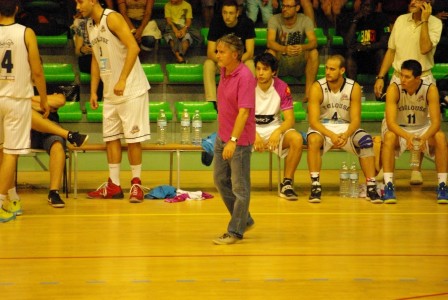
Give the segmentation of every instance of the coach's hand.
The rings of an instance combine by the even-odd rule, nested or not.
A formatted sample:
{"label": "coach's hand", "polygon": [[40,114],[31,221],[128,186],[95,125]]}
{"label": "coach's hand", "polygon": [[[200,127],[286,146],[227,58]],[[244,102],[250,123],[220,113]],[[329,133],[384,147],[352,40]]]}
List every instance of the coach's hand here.
{"label": "coach's hand", "polygon": [[227,160],[232,158],[236,148],[236,142],[231,141],[229,140],[226,144],[223,150],[222,156],[224,160]]}

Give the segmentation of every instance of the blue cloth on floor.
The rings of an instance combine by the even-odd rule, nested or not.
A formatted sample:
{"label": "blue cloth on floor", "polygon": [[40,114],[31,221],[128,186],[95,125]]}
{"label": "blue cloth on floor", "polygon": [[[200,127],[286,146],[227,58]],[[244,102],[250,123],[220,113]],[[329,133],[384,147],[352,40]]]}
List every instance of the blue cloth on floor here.
{"label": "blue cloth on floor", "polygon": [[144,198],[147,199],[161,199],[172,198],[176,196],[176,188],[172,186],[168,185],[162,185],[154,188],[147,194],[146,194]]}

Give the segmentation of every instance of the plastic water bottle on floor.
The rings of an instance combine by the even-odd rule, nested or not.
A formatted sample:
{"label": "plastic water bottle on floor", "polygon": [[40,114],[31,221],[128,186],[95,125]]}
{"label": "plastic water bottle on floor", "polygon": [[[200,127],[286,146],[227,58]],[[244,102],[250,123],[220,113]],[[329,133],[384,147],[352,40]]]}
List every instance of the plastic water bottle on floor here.
{"label": "plastic water bottle on floor", "polygon": [[410,158],[410,164],[411,168],[417,169],[420,165],[420,152],[421,154],[420,148],[421,142],[419,137],[417,136],[415,136],[412,141],[413,149],[412,147]]}
{"label": "plastic water bottle on floor", "polygon": [[359,194],[359,183],[358,185],[359,174],[355,162],[353,162],[350,168],[349,174],[350,182],[349,187],[350,193],[350,197],[353,198],[358,198]]}
{"label": "plastic water bottle on floor", "polygon": [[202,121],[201,116],[199,112],[199,110],[196,110],[192,118],[192,128],[193,134],[192,143],[195,145],[201,145],[202,141]]}
{"label": "plastic water bottle on floor", "polygon": [[157,130],[158,138],[157,143],[162,145],[166,144],[166,138],[167,122],[166,115],[163,109],[161,109],[157,118]]}
{"label": "plastic water bottle on floor", "polygon": [[190,128],[191,127],[190,122],[190,117],[187,109],[184,109],[184,110],[181,116],[181,123],[180,121],[181,129],[181,144],[189,144],[191,143]]}
{"label": "plastic water bottle on floor", "polygon": [[343,164],[342,165],[340,171],[340,196],[343,197],[349,197],[349,172],[348,167],[345,161],[341,163]]}

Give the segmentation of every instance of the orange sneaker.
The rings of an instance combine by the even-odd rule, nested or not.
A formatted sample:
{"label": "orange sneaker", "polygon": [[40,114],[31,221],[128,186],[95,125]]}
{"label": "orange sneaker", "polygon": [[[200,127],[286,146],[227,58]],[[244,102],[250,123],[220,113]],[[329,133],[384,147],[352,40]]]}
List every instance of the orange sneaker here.
{"label": "orange sneaker", "polygon": [[123,199],[124,197],[121,187],[113,183],[110,178],[109,178],[107,182],[103,183],[97,190],[90,192],[87,195],[88,198],[95,199]]}

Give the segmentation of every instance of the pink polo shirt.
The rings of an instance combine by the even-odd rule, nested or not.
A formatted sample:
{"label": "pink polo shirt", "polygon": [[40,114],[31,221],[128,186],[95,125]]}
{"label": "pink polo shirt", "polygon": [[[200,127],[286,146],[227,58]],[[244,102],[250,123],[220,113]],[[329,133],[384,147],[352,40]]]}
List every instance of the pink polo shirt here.
{"label": "pink polo shirt", "polygon": [[254,143],[255,139],[255,93],[256,81],[252,73],[244,63],[240,63],[238,67],[228,76],[225,75],[225,68],[221,68],[221,76],[217,91],[218,115],[218,135],[223,142],[230,140],[232,131],[240,108],[250,108],[250,114],[247,120],[243,131],[237,142],[238,145],[246,146]]}

